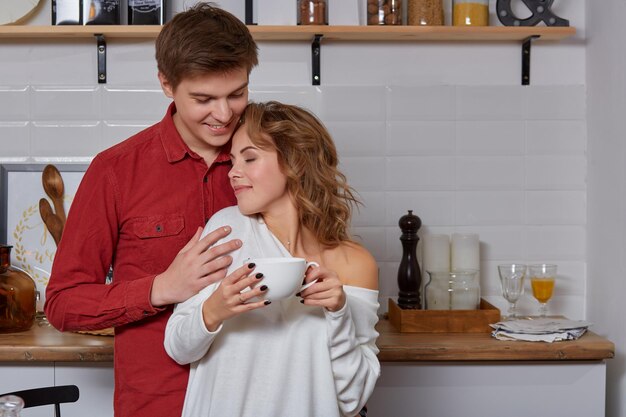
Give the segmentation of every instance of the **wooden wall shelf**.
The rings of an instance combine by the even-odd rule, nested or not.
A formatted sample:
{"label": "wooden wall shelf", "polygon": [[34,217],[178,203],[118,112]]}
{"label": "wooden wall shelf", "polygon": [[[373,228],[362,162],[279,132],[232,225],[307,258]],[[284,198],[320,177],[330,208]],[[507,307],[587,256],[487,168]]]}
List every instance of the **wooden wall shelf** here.
{"label": "wooden wall shelf", "polygon": [[[311,41],[315,35],[322,35],[324,40],[341,41],[363,41],[367,42],[378,41],[407,41],[411,42],[422,41],[454,41],[469,42],[486,41],[490,42],[501,41],[521,41],[533,35],[539,36],[541,40],[558,41],[575,35],[576,29],[572,27],[504,27],[500,26],[480,27],[424,26],[281,26],[261,26],[253,25],[248,27],[257,41]],[[99,26],[30,26],[0,26],[0,38],[85,38],[100,34],[110,38],[135,38],[154,39],[160,31],[161,26],[131,26],[121,25]]]}
{"label": "wooden wall shelf", "polygon": [[[263,42],[305,41],[312,43],[312,85],[321,85],[321,41],[377,42],[517,42],[522,44],[522,85],[528,85],[530,81],[530,61],[531,41],[537,40],[546,41],[559,41],[575,35],[576,31],[574,27],[547,27],[543,26],[519,27],[492,26],[486,27],[420,26],[329,26],[325,25],[281,26],[264,26],[250,25],[249,28],[256,41]],[[160,31],[162,26],[94,25],[80,26],[76,25],[56,26],[9,25],[0,27],[0,39],[57,39],[61,38],[74,39],[95,37],[97,42],[98,72],[98,83],[106,83],[106,38],[141,39],[155,39]]]}

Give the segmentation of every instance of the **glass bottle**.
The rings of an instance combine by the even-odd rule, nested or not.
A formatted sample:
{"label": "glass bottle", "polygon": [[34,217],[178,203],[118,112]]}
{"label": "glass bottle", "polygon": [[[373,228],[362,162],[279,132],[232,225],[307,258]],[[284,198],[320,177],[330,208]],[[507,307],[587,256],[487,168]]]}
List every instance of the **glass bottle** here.
{"label": "glass bottle", "polygon": [[452,22],[453,26],[489,26],[489,0],[453,0]]}
{"label": "glass bottle", "polygon": [[0,417],[18,417],[21,415],[20,413],[24,406],[24,402],[20,397],[13,395],[6,395],[0,397]]}
{"label": "glass bottle", "polygon": [[409,0],[407,10],[407,24],[417,26],[431,26],[444,25],[444,12],[442,0]]}
{"label": "glass bottle", "polygon": [[402,25],[403,21],[402,6],[402,0],[367,0],[367,25]]}
{"label": "glass bottle", "polygon": [[11,266],[10,255],[12,246],[4,245],[0,245],[0,333],[16,332],[28,330],[34,323],[36,307],[36,284],[26,272]]}
{"label": "glass bottle", "polygon": [[[298,0],[298,19],[297,21],[298,25],[328,25],[328,15],[327,0]],[[335,0],[339,2],[344,0]]]}

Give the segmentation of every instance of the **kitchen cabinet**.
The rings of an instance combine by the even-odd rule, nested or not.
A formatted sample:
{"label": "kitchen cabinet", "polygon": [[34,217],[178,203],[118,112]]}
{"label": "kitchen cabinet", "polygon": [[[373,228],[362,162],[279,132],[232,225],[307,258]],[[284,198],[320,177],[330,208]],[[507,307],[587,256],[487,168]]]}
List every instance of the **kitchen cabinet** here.
{"label": "kitchen cabinet", "polygon": [[[505,415],[515,417],[565,415],[578,415],[588,417],[604,417],[606,373],[606,360],[614,357],[615,348],[612,342],[591,331],[576,341],[543,343],[494,340],[489,333],[460,334],[400,333],[384,318],[376,325],[380,335],[377,342],[382,369],[382,375],[368,404],[370,417],[417,415],[427,417],[461,415],[467,417],[481,417],[494,415],[494,410],[506,410]],[[60,332],[51,327],[34,327],[26,332],[0,335],[0,392],[50,385],[77,384],[81,393],[78,403],[63,405],[63,416],[108,417],[112,416],[113,374],[113,338]],[[24,414],[24,417],[53,416],[51,409],[47,414]]]}
{"label": "kitchen cabinet", "polygon": [[[322,42],[465,42],[469,43],[480,42],[507,42],[520,44],[522,52],[521,57],[522,84],[526,85],[530,83],[530,55],[532,41],[559,41],[575,35],[576,29],[572,27],[546,27],[542,26],[524,27],[508,27],[498,26],[476,27],[432,26],[322,26],[313,25],[291,26],[262,26],[252,25],[248,27],[256,41],[263,42],[280,42],[290,41],[311,42],[312,54],[312,69],[311,78],[313,86],[321,83],[320,63]],[[78,38],[95,37],[97,44],[98,68],[98,83],[106,83],[106,39],[122,38],[127,39],[155,39],[160,30],[160,26],[126,26],[122,25],[100,26],[0,26],[0,41],[13,38],[45,39]]]}

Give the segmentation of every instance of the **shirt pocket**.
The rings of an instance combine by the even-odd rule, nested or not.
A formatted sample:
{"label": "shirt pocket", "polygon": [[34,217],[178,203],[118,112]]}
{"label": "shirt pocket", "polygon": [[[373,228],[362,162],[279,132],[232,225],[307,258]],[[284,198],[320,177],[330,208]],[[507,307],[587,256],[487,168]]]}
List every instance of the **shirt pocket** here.
{"label": "shirt pocket", "polygon": [[156,215],[147,217],[135,219],[132,224],[131,229],[134,236],[137,242],[140,255],[138,258],[141,261],[140,268],[148,273],[157,274],[164,272],[187,241],[185,233],[185,219],[180,215]]}

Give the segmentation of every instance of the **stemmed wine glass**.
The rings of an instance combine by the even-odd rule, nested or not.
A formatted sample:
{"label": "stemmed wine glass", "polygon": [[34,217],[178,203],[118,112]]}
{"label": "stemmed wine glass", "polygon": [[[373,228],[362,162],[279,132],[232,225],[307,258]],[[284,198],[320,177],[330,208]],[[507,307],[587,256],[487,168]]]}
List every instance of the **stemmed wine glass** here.
{"label": "stemmed wine glass", "polygon": [[539,313],[540,317],[546,317],[547,307],[548,301],[552,298],[557,270],[557,265],[551,264],[541,264],[537,265],[529,265],[529,271],[533,295],[540,304]]}
{"label": "stemmed wine glass", "polygon": [[498,270],[500,278],[502,293],[503,297],[509,302],[509,308],[505,319],[513,319],[517,316],[516,303],[524,291],[524,280],[527,268],[524,264],[514,264],[508,264],[498,265]]}

